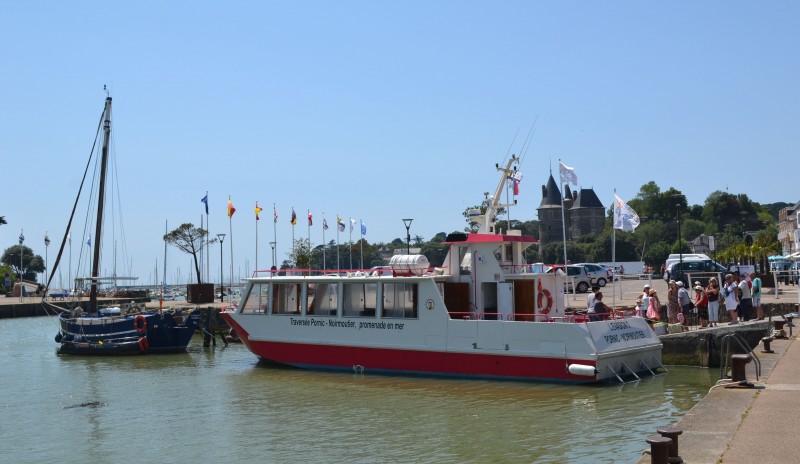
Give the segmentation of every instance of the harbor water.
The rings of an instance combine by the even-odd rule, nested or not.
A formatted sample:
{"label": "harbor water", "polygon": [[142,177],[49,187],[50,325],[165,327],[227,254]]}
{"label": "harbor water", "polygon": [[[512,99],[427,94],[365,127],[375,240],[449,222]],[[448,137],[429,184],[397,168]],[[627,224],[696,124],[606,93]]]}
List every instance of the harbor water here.
{"label": "harbor water", "polygon": [[674,423],[706,394],[718,372],[694,368],[670,368],[670,374],[620,386],[585,386],[316,372],[262,365],[242,344],[203,349],[201,337],[195,336],[186,353],[173,355],[87,358],[55,355],[56,318],[0,319],[0,388],[2,415],[0,422],[0,463],[247,462],[296,462],[355,463],[392,462],[439,463],[489,462],[502,463],[635,463],[647,446],[644,439],[662,425]]}

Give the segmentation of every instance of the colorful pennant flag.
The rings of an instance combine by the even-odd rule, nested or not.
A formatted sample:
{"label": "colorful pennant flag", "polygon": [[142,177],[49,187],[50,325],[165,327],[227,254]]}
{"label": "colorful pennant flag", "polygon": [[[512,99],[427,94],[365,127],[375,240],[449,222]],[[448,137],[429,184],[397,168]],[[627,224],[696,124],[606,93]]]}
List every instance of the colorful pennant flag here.
{"label": "colorful pennant flag", "polygon": [[296,225],[296,214],[293,208],[292,207],[291,219],[290,221],[291,225]]}
{"label": "colorful pennant flag", "polygon": [[232,202],[229,197],[227,209],[227,215],[230,219],[232,217],[236,210]]}
{"label": "colorful pennant flag", "polygon": [[323,228],[324,230],[328,230],[328,224],[326,218],[323,218]]}
{"label": "colorful pennant flag", "polygon": [[274,205],[273,211],[274,219],[274,223],[277,223],[278,219],[278,214],[275,206]]}
{"label": "colorful pennant flag", "polygon": [[345,225],[339,215],[337,215],[337,226],[339,231],[342,232],[345,230]]}
{"label": "colorful pennant flag", "polygon": [[367,228],[365,224],[361,220],[361,236],[366,235],[367,231]]}
{"label": "colorful pennant flag", "polygon": [[206,194],[201,200],[205,205],[205,211],[208,216],[209,211],[208,206],[208,194]]}
{"label": "colorful pennant flag", "polygon": [[313,224],[313,218],[312,213],[309,212],[308,215],[308,225],[310,228]]}
{"label": "colorful pennant flag", "polygon": [[256,202],[255,211],[255,216],[257,221],[260,220],[259,215],[259,214],[263,209],[258,206],[258,202]]}

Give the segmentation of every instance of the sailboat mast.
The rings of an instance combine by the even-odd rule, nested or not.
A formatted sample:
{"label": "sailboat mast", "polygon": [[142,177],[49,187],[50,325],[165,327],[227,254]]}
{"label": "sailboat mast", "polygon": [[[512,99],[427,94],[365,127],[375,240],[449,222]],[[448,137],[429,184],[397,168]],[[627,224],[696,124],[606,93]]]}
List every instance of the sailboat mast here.
{"label": "sailboat mast", "polygon": [[106,174],[110,136],[111,112],[111,106],[112,98],[108,96],[105,102],[103,130],[104,136],[101,157],[100,180],[98,194],[98,207],[96,228],[94,237],[95,237],[90,296],[89,309],[90,313],[97,312],[97,298],[99,282],[100,246],[102,235],[102,228],[104,204],[104,198]]}

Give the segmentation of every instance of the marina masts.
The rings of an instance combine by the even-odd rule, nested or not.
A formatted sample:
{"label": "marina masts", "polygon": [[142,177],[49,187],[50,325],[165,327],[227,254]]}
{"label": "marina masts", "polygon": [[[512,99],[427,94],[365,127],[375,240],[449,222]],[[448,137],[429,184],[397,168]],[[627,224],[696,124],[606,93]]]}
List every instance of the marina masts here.
{"label": "marina masts", "polygon": [[97,300],[99,281],[100,247],[101,243],[104,202],[105,184],[106,169],[108,162],[108,153],[111,128],[111,106],[112,98],[108,96],[105,103],[103,130],[104,135],[101,158],[100,179],[98,193],[98,207],[93,256],[92,274],[89,306],[88,311],[92,313],[97,311]]}

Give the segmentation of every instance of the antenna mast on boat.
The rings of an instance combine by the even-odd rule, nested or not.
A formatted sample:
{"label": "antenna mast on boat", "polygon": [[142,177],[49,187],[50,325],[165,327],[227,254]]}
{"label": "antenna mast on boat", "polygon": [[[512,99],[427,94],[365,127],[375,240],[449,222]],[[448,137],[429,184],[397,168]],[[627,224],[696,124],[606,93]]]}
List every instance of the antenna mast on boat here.
{"label": "antenna mast on boat", "polygon": [[511,166],[519,162],[519,158],[512,154],[506,163],[505,168],[496,163],[496,169],[502,173],[501,177],[495,192],[485,212],[475,218],[479,225],[478,233],[487,234],[495,234],[495,225],[494,218],[498,208],[512,206],[517,203],[515,199],[513,204],[499,204],[502,191],[507,181],[517,170],[517,166]]}
{"label": "antenna mast on boat", "polygon": [[97,300],[99,280],[100,249],[102,234],[102,227],[104,203],[105,181],[108,159],[109,144],[111,128],[111,104],[112,100],[108,93],[108,89],[104,86],[107,96],[105,103],[103,127],[103,132],[104,136],[101,157],[100,178],[98,194],[98,209],[95,233],[95,238],[91,281],[90,298],[88,312],[93,313],[97,311]]}

